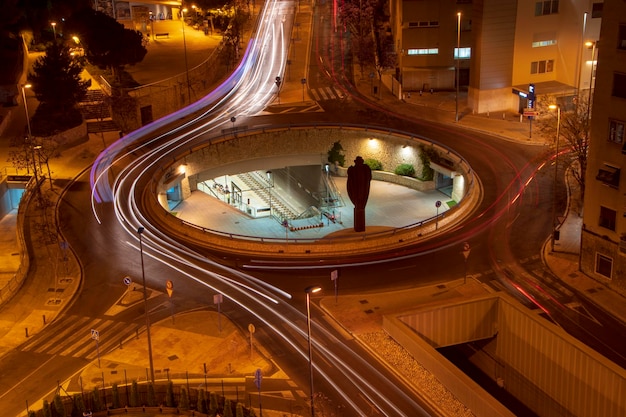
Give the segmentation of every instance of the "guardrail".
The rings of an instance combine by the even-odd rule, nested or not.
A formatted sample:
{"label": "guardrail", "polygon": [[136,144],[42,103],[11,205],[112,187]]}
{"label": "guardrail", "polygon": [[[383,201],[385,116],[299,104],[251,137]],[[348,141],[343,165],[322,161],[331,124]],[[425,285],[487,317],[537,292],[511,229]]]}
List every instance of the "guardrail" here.
{"label": "guardrail", "polygon": [[[229,136],[223,133],[210,138],[201,145],[189,148],[184,152],[166,161],[152,177],[150,186],[144,189],[144,207],[148,209],[153,224],[161,224],[173,234],[192,241],[196,244],[232,253],[261,253],[265,255],[294,256],[312,255],[319,256],[334,256],[357,252],[361,254],[404,245],[431,237],[435,231],[440,232],[461,220],[470,213],[480,200],[482,186],[468,162],[449,147],[426,138],[401,130],[354,124],[333,124],[317,123],[313,125],[302,124],[274,125],[270,128],[247,129],[244,133]],[[282,132],[301,129],[319,129],[335,128],[341,130],[356,130],[389,135],[405,140],[416,140],[428,144],[454,161],[456,169],[462,172],[468,182],[464,198],[455,206],[439,215],[404,226],[382,231],[352,235],[329,236],[321,238],[260,237],[220,231],[196,225],[178,218],[161,207],[156,198],[158,182],[169,170],[183,158],[205,147],[228,141],[270,132]]]}

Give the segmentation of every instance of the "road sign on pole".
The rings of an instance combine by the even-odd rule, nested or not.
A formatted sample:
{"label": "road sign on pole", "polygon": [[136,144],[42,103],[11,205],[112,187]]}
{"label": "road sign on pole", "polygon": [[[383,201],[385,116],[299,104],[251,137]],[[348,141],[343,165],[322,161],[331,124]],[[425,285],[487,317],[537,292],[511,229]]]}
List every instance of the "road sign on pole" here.
{"label": "road sign on pole", "polygon": [[173,293],[173,283],[171,280],[167,280],[166,285],[166,289],[169,297],[171,298]]}

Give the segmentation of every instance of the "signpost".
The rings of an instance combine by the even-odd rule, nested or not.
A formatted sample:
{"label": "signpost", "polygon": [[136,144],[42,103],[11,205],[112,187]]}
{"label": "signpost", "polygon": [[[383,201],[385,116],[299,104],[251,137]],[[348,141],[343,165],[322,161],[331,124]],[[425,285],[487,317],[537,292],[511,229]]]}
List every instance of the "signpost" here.
{"label": "signpost", "polygon": [[253,324],[249,324],[248,326],[248,330],[250,335],[250,358],[252,358],[253,354],[253,335],[255,331],[255,327]]}
{"label": "signpost", "polygon": [[462,253],[464,257],[464,284],[466,283],[467,273],[467,262],[471,249],[470,250],[470,245],[468,242],[464,242],[463,247],[463,249]]}
{"label": "signpost", "polygon": [[[533,119],[538,113],[534,111],[535,107],[535,85],[531,83],[528,89],[529,93],[528,94],[528,102],[527,109],[529,113],[528,117],[529,121],[529,139],[533,138],[532,137],[532,123]],[[524,115],[526,116],[527,111],[524,111]],[[534,114],[529,114],[532,112]]]}
{"label": "signpost", "polygon": [[174,307],[172,298],[173,290],[173,283],[171,280],[167,280],[166,283],[166,290],[170,301],[171,313],[172,320],[173,324],[175,320],[174,317]]}
{"label": "signpost", "polygon": [[218,326],[219,332],[221,335],[221,304],[223,301],[223,295],[221,294],[215,294],[213,297],[213,303],[217,305],[218,311]]}
{"label": "signpost", "polygon": [[338,270],[333,270],[331,273],[331,279],[334,283],[335,299],[335,304],[337,304],[338,296]]}
{"label": "signpost", "polygon": [[441,207],[442,203],[441,201],[437,200],[435,204],[437,210],[436,213],[436,230],[438,229],[438,225],[439,209]]}
{"label": "signpost", "polygon": [[91,337],[96,343],[97,354],[98,360],[98,366],[100,369],[101,365],[100,361],[99,342],[99,331],[94,329],[91,329]]}
{"label": "signpost", "polygon": [[258,390],[259,404],[259,409],[260,417],[262,417],[262,413],[261,392],[262,372],[260,368],[255,371],[254,382],[254,383]]}

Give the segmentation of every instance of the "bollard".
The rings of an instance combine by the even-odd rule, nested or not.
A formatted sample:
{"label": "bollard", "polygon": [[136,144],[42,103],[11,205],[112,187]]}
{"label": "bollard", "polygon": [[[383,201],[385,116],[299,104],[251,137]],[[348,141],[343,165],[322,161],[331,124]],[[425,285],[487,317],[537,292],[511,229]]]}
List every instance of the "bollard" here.
{"label": "bollard", "polygon": [[46,318],[45,314],[43,315],[42,316],[43,320],[43,324],[46,325]]}
{"label": "bollard", "polygon": [[28,328],[25,328],[25,335],[27,339],[29,337],[28,332]]}

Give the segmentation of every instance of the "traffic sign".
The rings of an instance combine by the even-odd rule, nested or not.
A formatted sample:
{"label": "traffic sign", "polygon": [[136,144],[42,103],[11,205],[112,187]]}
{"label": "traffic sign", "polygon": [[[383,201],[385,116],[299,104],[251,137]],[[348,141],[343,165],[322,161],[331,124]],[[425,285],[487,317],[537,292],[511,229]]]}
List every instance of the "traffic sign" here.
{"label": "traffic sign", "polygon": [[465,259],[467,262],[468,257],[470,253],[470,245],[468,242],[464,242],[463,248],[463,252],[462,252]]}
{"label": "traffic sign", "polygon": [[437,208],[441,207],[442,203],[441,201],[437,200],[435,204],[436,208]]}
{"label": "traffic sign", "polygon": [[335,281],[336,279],[337,281],[338,275],[338,270],[333,270],[331,273],[331,280]]}
{"label": "traffic sign", "polygon": [[166,285],[166,289],[169,297],[171,297],[173,292],[173,283],[171,280],[167,280]]}
{"label": "traffic sign", "polygon": [[95,330],[96,329],[91,329],[91,338],[94,340],[98,341],[99,339],[99,331]]}
{"label": "traffic sign", "polygon": [[262,376],[262,371],[260,368],[255,371],[254,383],[258,390],[260,390],[261,386]]}
{"label": "traffic sign", "polygon": [[130,286],[132,283],[132,279],[128,276],[127,276],[123,278],[123,283],[128,286]]}
{"label": "traffic sign", "polygon": [[251,334],[255,332],[255,326],[253,324],[249,324],[248,327],[248,329]]}
{"label": "traffic sign", "polygon": [[528,117],[535,117],[539,115],[538,111],[532,110],[524,110],[523,115],[523,116]]}

